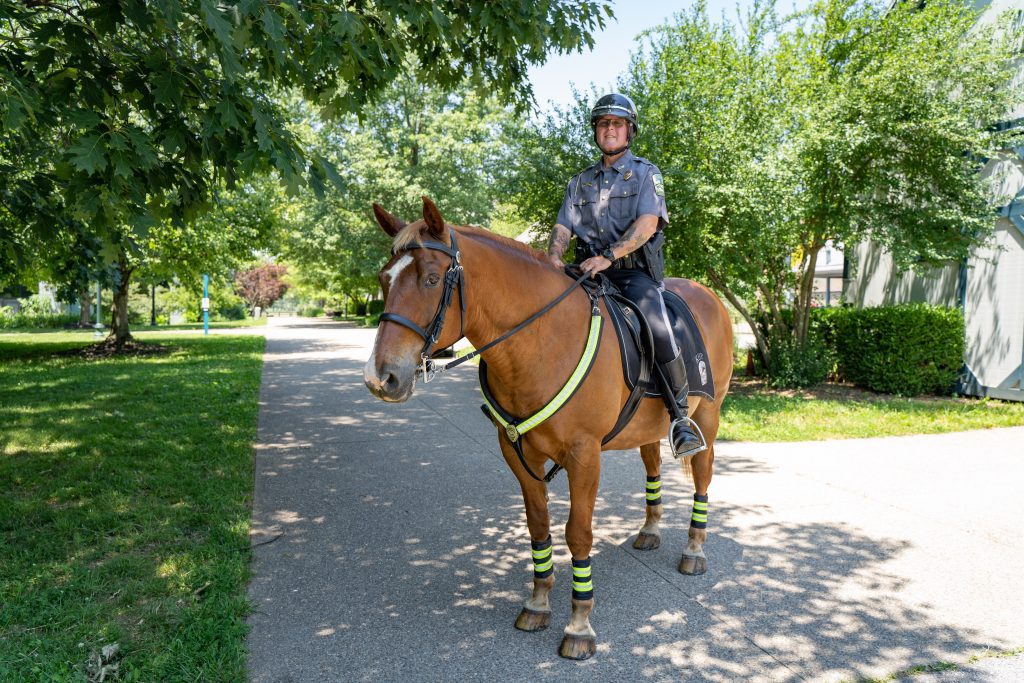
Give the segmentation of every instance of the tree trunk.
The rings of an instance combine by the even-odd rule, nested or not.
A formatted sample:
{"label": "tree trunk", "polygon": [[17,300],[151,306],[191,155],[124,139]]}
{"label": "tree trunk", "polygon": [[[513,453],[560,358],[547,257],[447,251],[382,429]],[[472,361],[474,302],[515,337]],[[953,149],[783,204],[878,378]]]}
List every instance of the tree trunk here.
{"label": "tree trunk", "polygon": [[739,298],[727,285],[724,279],[715,271],[709,268],[707,272],[710,281],[733,305],[746,321],[754,336],[760,358],[766,368],[770,358],[770,351],[765,336],[757,322],[749,310]]}
{"label": "tree trunk", "polygon": [[794,301],[794,320],[793,329],[796,342],[801,346],[806,343],[809,326],[810,311],[813,294],[813,285],[818,251],[825,245],[816,239],[807,247],[806,256],[802,264],[803,271],[798,279],[798,288]]}
{"label": "tree trunk", "polygon": [[115,283],[113,299],[111,332],[107,343],[113,342],[116,347],[121,348],[131,337],[128,315],[128,305],[130,277],[133,271],[122,254],[118,268],[115,272],[118,281]]}
{"label": "tree trunk", "polygon": [[84,289],[79,292],[80,317],[79,318],[79,327],[85,328],[90,327],[90,308],[91,298],[88,289]]}
{"label": "tree trunk", "polygon": [[155,295],[155,284],[151,284],[151,312],[150,325],[155,327],[157,323],[156,320]]}

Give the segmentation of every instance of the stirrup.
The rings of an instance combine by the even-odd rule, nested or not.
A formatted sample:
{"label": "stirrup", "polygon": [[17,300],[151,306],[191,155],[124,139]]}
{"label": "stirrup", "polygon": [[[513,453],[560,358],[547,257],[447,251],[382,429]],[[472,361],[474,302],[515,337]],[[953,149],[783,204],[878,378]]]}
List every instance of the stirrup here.
{"label": "stirrup", "polygon": [[[678,418],[674,419],[670,425],[668,436],[669,444],[675,458],[678,459],[691,456],[701,452],[707,449],[707,442],[699,426],[690,418],[685,415]],[[691,447],[681,452],[677,452],[672,438],[674,429],[681,421],[691,427],[692,431],[698,438],[700,443],[696,447]]]}

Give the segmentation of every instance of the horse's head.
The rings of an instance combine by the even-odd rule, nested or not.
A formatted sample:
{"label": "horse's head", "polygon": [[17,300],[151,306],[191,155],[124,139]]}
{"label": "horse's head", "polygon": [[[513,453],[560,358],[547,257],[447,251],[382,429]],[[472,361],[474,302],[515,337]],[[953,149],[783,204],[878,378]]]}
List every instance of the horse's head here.
{"label": "horse's head", "polygon": [[417,370],[426,355],[457,342],[462,335],[462,307],[461,267],[453,249],[453,234],[430,199],[423,197],[423,218],[407,225],[375,203],[373,208],[376,219],[386,234],[393,238],[393,256],[381,269],[378,276],[385,301],[385,312],[381,318],[371,356],[364,369],[364,381],[371,393],[385,401],[402,402],[412,395]]}

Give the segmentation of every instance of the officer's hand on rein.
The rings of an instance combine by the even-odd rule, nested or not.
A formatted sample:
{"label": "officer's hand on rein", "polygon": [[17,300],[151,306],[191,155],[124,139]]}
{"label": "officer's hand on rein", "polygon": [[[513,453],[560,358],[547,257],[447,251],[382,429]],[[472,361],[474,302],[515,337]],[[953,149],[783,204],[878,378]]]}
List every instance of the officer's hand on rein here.
{"label": "officer's hand on rein", "polygon": [[610,267],[612,262],[603,256],[597,255],[589,258],[581,263],[580,266],[581,270],[592,277],[598,273]]}

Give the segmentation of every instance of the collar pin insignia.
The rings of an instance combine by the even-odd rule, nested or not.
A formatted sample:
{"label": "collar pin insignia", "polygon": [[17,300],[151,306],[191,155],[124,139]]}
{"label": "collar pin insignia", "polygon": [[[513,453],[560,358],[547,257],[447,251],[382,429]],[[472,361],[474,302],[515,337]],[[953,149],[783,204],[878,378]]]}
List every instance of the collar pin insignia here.
{"label": "collar pin insignia", "polygon": [[629,180],[632,176],[633,173],[631,169],[624,174],[623,179],[625,180]]}

